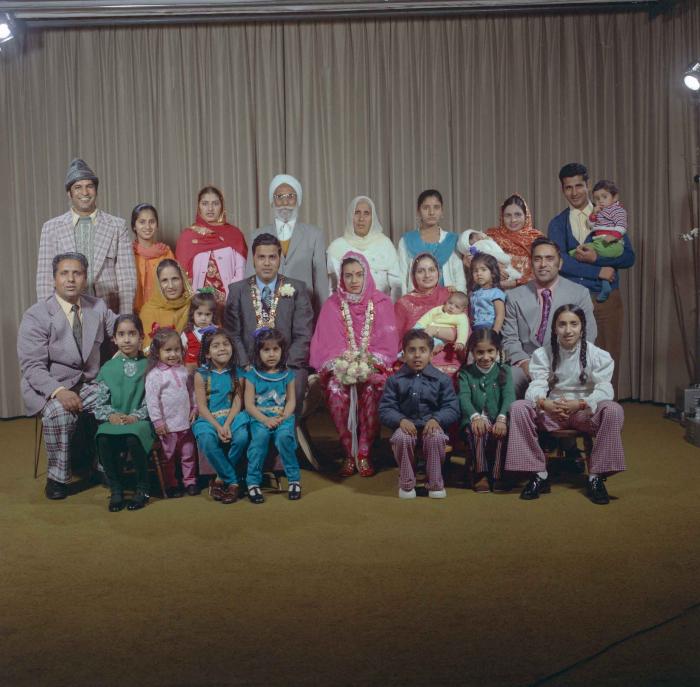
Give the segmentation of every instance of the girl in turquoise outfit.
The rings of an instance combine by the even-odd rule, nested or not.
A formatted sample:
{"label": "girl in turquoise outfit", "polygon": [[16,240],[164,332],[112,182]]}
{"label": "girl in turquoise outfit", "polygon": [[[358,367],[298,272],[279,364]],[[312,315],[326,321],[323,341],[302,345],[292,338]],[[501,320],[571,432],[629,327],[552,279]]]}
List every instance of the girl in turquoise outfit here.
{"label": "girl in turquoise outfit", "polygon": [[[129,511],[142,508],[148,502],[148,458],[155,436],[149,421],[145,398],[145,384],[144,380],[147,360],[141,353],[141,349],[144,333],[141,321],[135,314],[123,314],[116,319],[113,340],[118,349],[117,355],[103,365],[97,377],[98,393],[94,415],[100,423],[96,436],[98,452],[110,485],[111,492],[109,506],[111,512],[120,511],[126,506]],[[130,501],[124,501],[123,486],[120,468],[120,454],[126,451],[130,453],[136,473],[136,493]]]}
{"label": "girl in turquoise outfit", "polygon": [[264,328],[256,331],[254,351],[254,367],[245,374],[245,408],[251,418],[250,423],[251,440],[248,455],[247,483],[249,500],[254,504],[264,503],[264,498],[260,488],[263,464],[267,454],[271,436],[281,458],[288,481],[288,499],[297,501],[301,496],[300,473],[296,452],[297,444],[295,432],[295,398],[294,373],[286,368],[287,341],[279,330]]}
{"label": "girl in turquoise outfit", "polygon": [[236,467],[248,444],[248,415],[242,411],[242,389],[235,362],[233,340],[225,330],[219,328],[212,332],[206,333],[202,339],[199,362],[200,366],[195,373],[194,382],[199,415],[192,428],[199,450],[213,466],[224,486],[212,491],[212,496],[226,505],[233,503],[238,499],[240,489]]}

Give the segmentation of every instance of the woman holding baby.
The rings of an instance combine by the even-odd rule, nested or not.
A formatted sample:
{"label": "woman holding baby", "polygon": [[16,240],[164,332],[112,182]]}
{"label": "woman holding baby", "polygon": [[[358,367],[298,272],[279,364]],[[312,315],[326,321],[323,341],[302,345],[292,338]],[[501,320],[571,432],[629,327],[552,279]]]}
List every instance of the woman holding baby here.
{"label": "woman holding baby", "polygon": [[462,253],[464,265],[468,268],[474,253],[485,252],[495,257],[499,264],[502,276],[500,286],[504,290],[511,289],[526,283],[532,279],[532,268],[530,262],[531,245],[536,238],[544,237],[542,233],[533,227],[531,213],[524,199],[518,194],[513,194],[505,200],[500,209],[499,226],[490,228],[483,232],[468,230],[462,233],[457,248]]}

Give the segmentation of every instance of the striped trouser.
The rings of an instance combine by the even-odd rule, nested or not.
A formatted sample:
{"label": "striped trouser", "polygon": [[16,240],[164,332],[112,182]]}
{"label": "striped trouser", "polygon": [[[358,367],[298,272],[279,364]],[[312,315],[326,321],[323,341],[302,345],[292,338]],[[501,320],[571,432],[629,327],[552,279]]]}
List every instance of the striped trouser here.
{"label": "striped trouser", "polygon": [[[466,434],[466,438],[471,449],[474,473],[483,475],[490,473],[494,480],[501,479],[502,475],[505,452],[504,448],[506,443],[506,438],[496,438],[491,431],[480,437],[475,436],[468,428]],[[492,469],[489,466],[489,459],[492,455],[493,461]]]}
{"label": "striped trouser", "polygon": [[[50,399],[42,410],[42,419],[48,466],[47,474],[50,479],[62,483],[69,483],[71,476],[70,453],[70,445],[80,414],[67,411],[57,399]],[[94,412],[98,386],[93,383],[84,383],[77,392],[82,402],[83,408],[82,412]]]}
{"label": "striped trouser", "polygon": [[[400,469],[399,482],[400,488],[406,491],[412,490],[416,485],[415,471],[416,467],[415,450],[418,438],[410,435],[399,427],[395,431],[390,439],[394,457]],[[427,434],[419,431],[422,443],[423,456],[426,463],[426,472],[428,480],[428,487],[430,491],[440,490],[444,488],[442,469],[448,437],[443,431]]]}
{"label": "striped trouser", "polygon": [[531,401],[520,400],[513,403],[509,409],[510,423],[505,468],[510,471],[537,472],[546,470],[546,457],[539,444],[537,430],[553,431],[557,429],[573,429],[595,435],[595,441],[589,463],[589,471],[602,476],[609,475],[625,470],[624,450],[622,445],[621,434],[624,418],[623,408],[614,401],[605,401],[598,403],[595,414],[584,411],[579,411],[572,414],[565,423],[561,424],[545,413],[538,413]]}

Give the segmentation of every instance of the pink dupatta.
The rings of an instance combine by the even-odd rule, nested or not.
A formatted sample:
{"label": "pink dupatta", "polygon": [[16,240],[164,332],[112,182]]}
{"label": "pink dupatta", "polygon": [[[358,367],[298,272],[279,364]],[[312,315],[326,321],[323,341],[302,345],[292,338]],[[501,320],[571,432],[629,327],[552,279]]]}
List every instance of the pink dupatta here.
{"label": "pink dupatta", "polygon": [[351,258],[363,266],[364,274],[363,291],[359,294],[351,294],[347,292],[341,272],[337,291],[326,300],[322,307],[311,343],[310,352],[310,365],[319,371],[348,349],[348,335],[342,313],[341,303],[347,303],[351,318],[355,342],[359,346],[367,312],[368,303],[372,300],[374,307],[374,318],[369,340],[368,351],[389,367],[395,358],[398,347],[398,340],[393,305],[391,299],[376,287],[366,258],[360,253],[353,251],[347,251],[340,261]]}

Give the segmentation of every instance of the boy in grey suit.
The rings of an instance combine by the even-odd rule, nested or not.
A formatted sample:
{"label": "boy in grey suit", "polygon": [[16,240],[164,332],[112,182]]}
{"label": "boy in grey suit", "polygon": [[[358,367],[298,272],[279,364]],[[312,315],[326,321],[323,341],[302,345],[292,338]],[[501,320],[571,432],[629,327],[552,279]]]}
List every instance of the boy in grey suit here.
{"label": "boy in grey suit", "polygon": [[[281,258],[279,270],[287,277],[303,281],[307,286],[311,299],[315,316],[318,316],[321,306],[329,295],[329,281],[326,266],[326,242],[322,230],[315,226],[298,222],[298,211],[302,201],[302,188],[300,183],[295,177],[285,174],[279,174],[272,179],[269,188],[269,198],[273,216],[273,224],[254,230],[251,237],[252,242],[261,234],[271,234],[279,240],[281,247]],[[246,274],[250,277],[255,271],[251,252],[248,258]]]}
{"label": "boy in grey suit", "polygon": [[534,279],[528,283],[511,290],[507,293],[505,319],[502,330],[503,347],[507,362],[511,365],[516,397],[522,399],[529,383],[529,360],[533,352],[547,342],[547,336],[550,331],[553,314],[560,305],[573,304],[582,308],[586,316],[588,340],[594,344],[597,332],[592,303],[588,289],[560,276],[562,260],[557,244],[547,238],[538,238],[532,243],[531,257]]}
{"label": "boy in grey suit", "polygon": [[52,264],[55,293],[39,301],[24,314],[18,333],[17,349],[22,377],[21,388],[27,412],[32,415],[41,413],[48,461],[48,477],[45,491],[48,499],[63,499],[68,495],[67,484],[71,478],[69,446],[80,413],[93,410],[98,388],[93,382],[100,369],[100,347],[105,338],[112,335],[115,317],[101,299],[81,294],[87,282],[88,262],[80,253],[65,253],[54,257]]}

